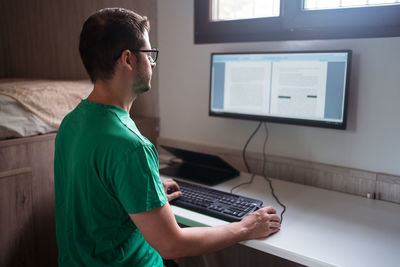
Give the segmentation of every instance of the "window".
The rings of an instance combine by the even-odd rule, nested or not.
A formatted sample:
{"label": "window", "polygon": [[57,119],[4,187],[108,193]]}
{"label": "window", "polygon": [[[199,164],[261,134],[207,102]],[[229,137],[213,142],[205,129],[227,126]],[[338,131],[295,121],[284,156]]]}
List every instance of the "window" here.
{"label": "window", "polygon": [[212,21],[231,20],[255,18],[268,17],[275,17],[280,15],[280,0],[238,0],[234,1],[230,0],[212,0]]}
{"label": "window", "polygon": [[333,9],[338,8],[344,8],[365,7],[373,6],[388,5],[399,4],[400,0],[327,0],[305,0],[304,3],[304,9],[307,10]]}
{"label": "window", "polygon": [[400,0],[195,0],[195,43],[239,42],[254,41],[283,40],[328,39],[380,37],[400,36]]}

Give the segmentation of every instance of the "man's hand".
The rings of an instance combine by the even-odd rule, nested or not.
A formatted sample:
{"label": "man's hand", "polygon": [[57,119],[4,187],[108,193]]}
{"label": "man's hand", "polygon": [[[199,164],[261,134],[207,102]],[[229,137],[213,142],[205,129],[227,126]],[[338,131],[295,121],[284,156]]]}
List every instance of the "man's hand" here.
{"label": "man's hand", "polygon": [[[166,196],[167,196],[169,202],[181,196],[182,194],[180,190],[179,186],[174,180],[170,179],[163,179],[162,182]],[[172,193],[168,194],[168,189],[170,189]]]}
{"label": "man's hand", "polygon": [[[275,214],[276,210],[271,207],[262,208],[250,214],[241,221],[213,227],[194,227],[180,228],[177,223],[168,201],[161,207],[137,214],[129,214],[133,221],[149,244],[158,251],[163,258],[170,259],[207,254],[233,245],[238,242],[251,239],[266,237],[278,231],[280,227],[279,217]],[[166,189],[176,183],[171,180],[162,181]]]}
{"label": "man's hand", "polygon": [[247,234],[246,239],[252,239],[263,238],[268,236],[279,231],[281,226],[279,217],[276,213],[276,210],[272,207],[264,207],[250,214],[241,220],[241,224],[245,227]]}

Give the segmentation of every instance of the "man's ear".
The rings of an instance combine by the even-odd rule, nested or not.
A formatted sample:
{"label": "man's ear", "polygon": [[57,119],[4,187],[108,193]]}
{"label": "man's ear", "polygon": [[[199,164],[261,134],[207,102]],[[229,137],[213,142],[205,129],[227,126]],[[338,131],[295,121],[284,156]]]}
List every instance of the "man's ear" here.
{"label": "man's ear", "polygon": [[122,65],[122,67],[128,68],[129,70],[133,70],[135,67],[135,62],[133,53],[129,50],[127,49],[123,51],[120,58]]}

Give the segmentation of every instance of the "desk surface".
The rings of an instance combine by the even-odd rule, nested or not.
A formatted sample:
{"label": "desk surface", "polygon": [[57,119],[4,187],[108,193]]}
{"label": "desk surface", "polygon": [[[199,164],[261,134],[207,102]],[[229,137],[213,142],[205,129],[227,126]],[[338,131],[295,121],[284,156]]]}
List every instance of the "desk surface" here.
{"label": "desk surface", "polygon": [[[400,205],[321,189],[303,185],[272,179],[275,191],[281,202],[287,206],[280,232],[265,239],[244,241],[240,244],[308,266],[386,266],[400,266]],[[234,193],[262,200],[265,206],[275,206],[279,215],[282,209],[272,196],[267,182],[260,176],[256,176],[252,184],[237,188]],[[172,206],[173,211],[178,222],[190,226],[215,226],[228,223],[227,222],[178,207]],[[250,174],[242,174],[241,176],[215,186],[211,188],[229,192],[232,187],[238,184],[249,180]]]}

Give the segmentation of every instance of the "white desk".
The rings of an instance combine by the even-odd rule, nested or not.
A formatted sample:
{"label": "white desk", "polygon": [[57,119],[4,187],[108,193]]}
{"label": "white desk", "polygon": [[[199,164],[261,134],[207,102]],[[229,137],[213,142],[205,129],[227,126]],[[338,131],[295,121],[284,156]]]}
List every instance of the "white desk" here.
{"label": "white desk", "polygon": [[[272,254],[308,266],[375,266],[396,267],[400,266],[400,205],[316,188],[273,179],[273,186],[278,197],[287,207],[280,232],[265,239],[245,241],[242,244],[267,253]],[[281,209],[272,196],[267,182],[261,176],[256,176],[252,184],[243,186],[235,190],[234,193],[262,200],[265,206],[274,206],[280,215]],[[178,222],[190,226],[215,226],[225,224],[227,222],[174,206],[171,206]],[[212,188],[229,192],[232,187],[238,184],[249,180],[249,174],[242,174],[241,177],[233,179]]]}

